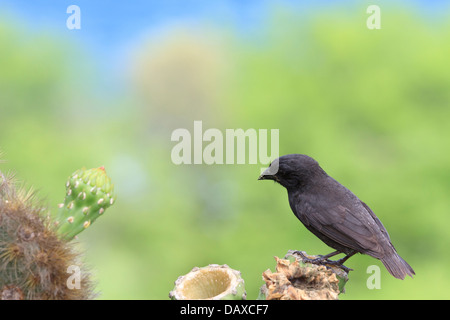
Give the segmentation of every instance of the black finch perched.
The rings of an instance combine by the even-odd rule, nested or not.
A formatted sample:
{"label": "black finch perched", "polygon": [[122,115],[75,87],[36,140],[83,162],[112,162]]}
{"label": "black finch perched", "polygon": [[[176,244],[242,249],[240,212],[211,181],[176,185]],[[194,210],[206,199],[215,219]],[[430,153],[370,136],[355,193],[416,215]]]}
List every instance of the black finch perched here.
{"label": "black finch perched", "polygon": [[[415,273],[409,264],[399,256],[391,241],[387,231],[381,222],[369,207],[348,189],[331,177],[319,166],[318,162],[309,156],[298,154],[289,154],[281,157],[272,162],[270,166],[260,175],[259,180],[274,180],[287,189],[290,206],[295,215],[305,226],[310,231],[325,243],[336,251],[312,261],[316,263],[325,262],[333,262],[341,265],[350,257],[357,253],[367,254],[380,260],[394,278],[404,279],[407,274],[412,277]],[[345,257],[336,261],[331,261],[327,258],[344,252]]]}

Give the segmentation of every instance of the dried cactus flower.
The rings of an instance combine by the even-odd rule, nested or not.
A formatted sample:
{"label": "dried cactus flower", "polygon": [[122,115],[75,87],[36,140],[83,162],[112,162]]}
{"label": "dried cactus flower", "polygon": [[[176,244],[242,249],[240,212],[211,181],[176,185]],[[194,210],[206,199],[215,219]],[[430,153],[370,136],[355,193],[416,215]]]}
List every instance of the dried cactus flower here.
{"label": "dried cactus flower", "polygon": [[[0,172],[0,300],[43,299],[73,299],[77,300],[94,298],[93,287],[89,273],[81,263],[80,254],[76,252],[71,244],[60,238],[55,231],[47,210],[37,203],[33,194],[17,187],[12,176],[7,177]],[[77,274],[68,273],[72,269],[79,270]]]}
{"label": "dried cactus flower", "polygon": [[270,269],[266,270],[263,274],[263,279],[266,283],[261,289],[259,298],[269,300],[337,300],[340,292],[339,285],[340,281],[333,270],[321,265],[305,264],[297,259],[281,259],[275,256],[276,264],[276,272],[272,273]]}
{"label": "dried cactus flower", "polygon": [[[345,266],[340,267],[336,265],[332,264],[327,264],[326,261],[323,264],[326,268],[334,272],[339,281],[339,287],[340,293],[345,293],[345,285],[349,279],[348,276],[348,271]],[[301,264],[305,264],[308,262],[303,261],[303,256],[309,259],[315,259],[321,257],[319,256],[308,255],[305,251],[289,250],[288,251],[284,258],[290,260],[290,261],[299,260]]]}
{"label": "dried cactus flower", "polygon": [[246,300],[246,294],[244,286],[244,280],[242,279],[239,271],[232,269],[226,265],[212,264],[202,268],[195,267],[187,274],[178,278],[175,282],[175,288],[170,292],[169,297],[174,300]]}

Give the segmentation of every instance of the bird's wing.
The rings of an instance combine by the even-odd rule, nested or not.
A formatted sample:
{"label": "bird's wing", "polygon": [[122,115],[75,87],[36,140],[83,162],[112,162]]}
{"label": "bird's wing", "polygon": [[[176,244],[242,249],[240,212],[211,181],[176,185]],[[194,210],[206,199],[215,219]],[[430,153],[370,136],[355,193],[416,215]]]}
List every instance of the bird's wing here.
{"label": "bird's wing", "polygon": [[328,238],[344,246],[380,259],[384,254],[383,246],[385,243],[384,233],[379,229],[385,230],[378,218],[374,219],[374,214],[367,210],[363,203],[355,196],[349,198],[339,199],[342,201],[330,201],[329,197],[316,194],[313,198],[309,197],[304,198],[296,204],[296,213],[300,220],[308,227]]}
{"label": "bird's wing", "polygon": [[389,241],[390,243],[390,237],[387,231],[382,223],[378,218],[373,212],[367,204],[362,201],[361,202],[364,207],[369,213],[372,217],[380,229],[380,230]]}

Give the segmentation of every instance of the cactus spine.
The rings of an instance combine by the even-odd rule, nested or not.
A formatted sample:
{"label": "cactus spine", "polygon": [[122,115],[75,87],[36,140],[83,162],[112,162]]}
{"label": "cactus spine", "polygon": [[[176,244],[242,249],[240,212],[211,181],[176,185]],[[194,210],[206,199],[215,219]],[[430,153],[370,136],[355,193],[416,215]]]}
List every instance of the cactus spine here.
{"label": "cactus spine", "polygon": [[55,222],[51,217],[50,212],[36,201],[34,194],[17,187],[12,176],[4,176],[0,170],[0,300],[43,299],[74,300],[91,299],[95,297],[89,272],[82,262],[80,253],[76,251],[70,240],[77,234],[85,229],[102,214],[110,206],[114,203],[113,186],[103,167],[89,170],[81,169],[71,175],[66,185],[67,191],[64,204],[60,206],[58,218]]}
{"label": "cactus spine", "polygon": [[113,186],[110,179],[106,174],[104,167],[86,170],[85,168],[78,170],[71,175],[67,181],[66,186],[66,195],[63,203],[59,204],[59,209],[57,221],[58,228],[58,232],[64,239],[69,240],[73,239],[76,235],[87,228],[99,217],[104,213],[106,209],[114,203],[115,199],[113,192]]}
{"label": "cactus spine", "polygon": [[[91,299],[94,295],[89,273],[82,264],[80,255],[69,243],[62,239],[55,233],[53,225],[49,219],[48,211],[43,207],[37,204],[32,194],[16,188],[13,177],[6,177],[0,173],[0,300],[43,299]],[[80,271],[76,280],[79,285],[76,289],[72,289],[66,284],[71,274],[67,272],[69,267],[75,268]]]}

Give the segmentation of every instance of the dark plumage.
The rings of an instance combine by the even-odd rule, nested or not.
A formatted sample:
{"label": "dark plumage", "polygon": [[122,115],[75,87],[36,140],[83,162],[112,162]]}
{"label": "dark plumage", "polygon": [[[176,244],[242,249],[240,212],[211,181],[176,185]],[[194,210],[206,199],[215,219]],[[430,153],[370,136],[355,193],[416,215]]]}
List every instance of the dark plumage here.
{"label": "dark plumage", "polygon": [[305,226],[310,231],[326,244],[337,251],[323,257],[328,258],[340,253],[347,254],[344,258],[338,261],[342,263],[357,252],[369,255],[380,260],[394,277],[404,279],[406,275],[411,276],[415,274],[413,269],[397,253],[384,226],[371,209],[348,189],[328,175],[312,157],[299,154],[292,154],[283,156],[275,160],[259,178],[259,180],[274,180],[287,189],[290,206],[295,215]]}

